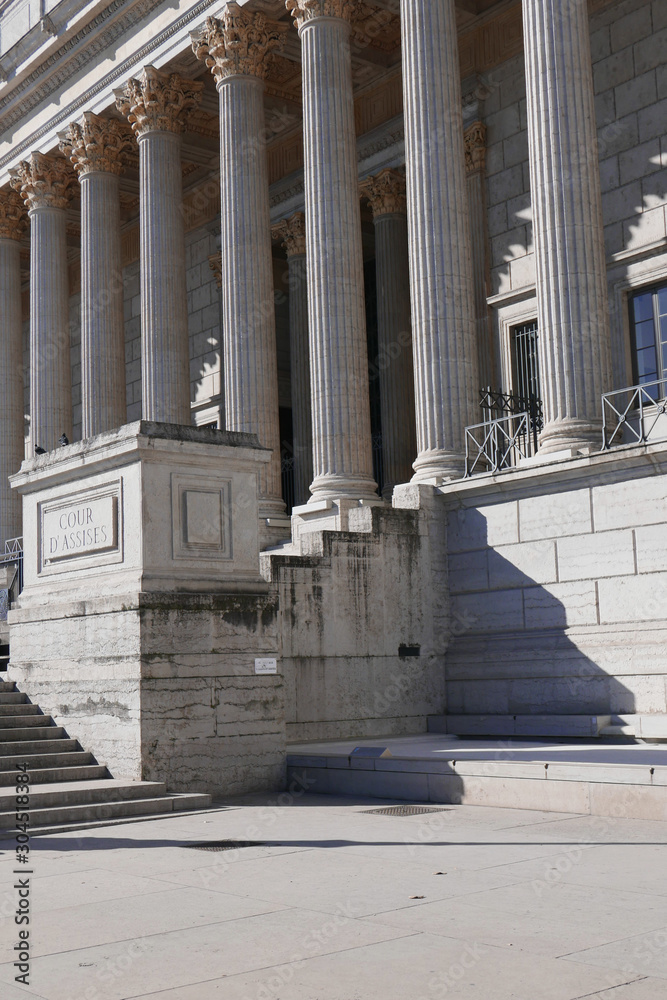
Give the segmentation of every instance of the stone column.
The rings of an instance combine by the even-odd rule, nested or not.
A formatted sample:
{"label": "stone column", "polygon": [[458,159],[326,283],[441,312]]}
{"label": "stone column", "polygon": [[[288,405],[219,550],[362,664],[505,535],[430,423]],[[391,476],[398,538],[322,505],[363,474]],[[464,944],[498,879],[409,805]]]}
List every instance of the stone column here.
{"label": "stone column", "polygon": [[11,185],[19,191],[29,210],[31,229],[30,330],[30,453],[39,447],[47,451],[55,450],[61,436],[72,437],[71,373],[69,314],[69,281],[67,255],[66,209],[70,199],[74,175],[64,158],[34,152],[12,172]]}
{"label": "stone column", "polygon": [[121,151],[131,145],[123,126],[117,120],[105,120],[87,111],[80,123],[70,123],[67,133],[61,140],[61,149],[70,159],[79,177],[81,192],[81,354],[82,376],[82,439],[117,428],[126,422],[125,336],[124,328],[119,188],[119,177],[122,171]]}
{"label": "stone column", "polygon": [[382,430],[382,451],[384,476],[383,497],[390,502],[395,484],[410,482],[416,451],[414,382],[412,350],[406,193],[404,175],[397,170],[387,169],[361,183],[361,192],[370,202],[374,217],[376,256],[378,331],[378,358],[375,365],[379,371]]}
{"label": "stone column", "polygon": [[194,53],[208,64],[215,78],[220,100],[221,186],[221,242],[226,429],[231,431],[256,433],[262,445],[272,450],[271,462],[260,472],[260,518],[284,517],[285,505],[282,496],[275,309],[263,92],[269,54],[281,46],[286,28],[258,13],[245,13],[237,3],[227,3],[220,19],[208,18],[203,29],[193,39]]}
{"label": "stone column", "polygon": [[465,154],[471,229],[471,244],[474,290],[474,303],[480,388],[494,386],[494,353],[490,312],[487,302],[490,270],[485,172],[486,166],[486,126],[480,121],[475,121],[464,132]]}
{"label": "stone column", "polygon": [[361,225],[350,47],[350,22],[359,0],[285,0],[299,28],[302,46],[306,218],[314,473],[311,503],[339,498],[378,500],[373,477]]}
{"label": "stone column", "polygon": [[530,168],[536,266],[540,357],[545,425],[540,437],[541,452],[599,448],[601,440],[601,395],[611,386],[611,357],[607,289],[587,0],[523,0]]}
{"label": "stone column", "polygon": [[4,542],[21,535],[21,498],[9,486],[8,477],[17,473],[24,457],[24,401],[20,253],[20,241],[27,223],[23,202],[18,194],[12,191],[2,191],[0,196],[0,394],[2,401],[0,408],[0,555],[4,550]]}
{"label": "stone column", "polygon": [[418,455],[413,481],[438,483],[460,476],[464,470],[465,426],[478,420],[475,408],[478,384],[474,313],[474,288],[471,258],[470,224],[465,171],[460,75],[455,0],[401,0],[406,160]]}
{"label": "stone column", "polygon": [[311,395],[308,330],[308,312],[305,215],[299,211],[291,217],[276,224],[273,228],[274,238],[281,240],[287,253],[289,274],[290,359],[294,458],[295,464],[295,506],[306,504],[310,495],[310,487],[313,477]]}
{"label": "stone column", "polygon": [[166,75],[147,65],[138,79],[130,79],[124,90],[116,95],[116,106],[130,121],[140,148],[140,248],[142,359],[142,414],[145,420],[191,425],[189,348],[185,262],[185,244],[182,208],[182,177],[180,153],[180,137],[184,115],[198,103],[203,84],[184,79],[175,74]]}

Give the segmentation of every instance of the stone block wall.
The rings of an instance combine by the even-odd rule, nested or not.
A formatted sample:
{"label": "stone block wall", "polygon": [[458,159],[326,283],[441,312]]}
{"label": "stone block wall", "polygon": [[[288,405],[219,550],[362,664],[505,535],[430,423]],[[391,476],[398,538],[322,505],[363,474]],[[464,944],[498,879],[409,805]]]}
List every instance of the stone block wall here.
{"label": "stone block wall", "polygon": [[444,654],[447,646],[449,609],[446,591],[446,543],[443,517],[425,508],[424,492],[415,487],[404,487],[403,509],[367,508],[351,519],[350,531],[314,531],[301,535],[299,555],[263,555],[266,574],[271,578],[280,608],[279,624],[285,689],[287,734],[290,741],[396,735],[425,731],[427,716],[444,712]]}
{"label": "stone block wall", "polygon": [[666,714],[667,708],[667,482],[661,460],[655,468],[648,459],[629,469],[622,460],[600,456],[582,461],[578,476],[564,482],[554,475],[505,480],[500,488],[475,499],[475,487],[443,490],[448,507],[449,569],[453,639],[447,658],[447,700],[449,713],[536,714]]}
{"label": "stone block wall", "polygon": [[[624,0],[595,13],[590,22],[605,237],[608,256],[636,250],[667,238],[667,137],[664,130],[667,119],[667,17],[662,0]],[[491,252],[491,295],[510,293],[535,283],[533,255],[524,63],[522,54],[491,71],[483,81],[488,94],[483,103],[483,117],[487,127],[487,177],[488,223]]]}

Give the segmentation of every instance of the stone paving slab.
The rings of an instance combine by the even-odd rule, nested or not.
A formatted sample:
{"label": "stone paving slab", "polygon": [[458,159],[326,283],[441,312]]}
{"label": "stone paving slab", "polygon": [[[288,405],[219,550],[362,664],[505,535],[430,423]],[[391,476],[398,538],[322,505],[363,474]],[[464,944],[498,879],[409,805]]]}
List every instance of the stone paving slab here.
{"label": "stone paving slab", "polygon": [[[11,954],[14,941],[13,855],[0,850],[0,995],[6,1000],[359,1000],[667,1000],[667,823],[468,806],[449,806],[440,811],[403,817],[368,814],[384,802],[294,794],[281,796],[247,796],[202,814],[36,837],[33,846],[33,959],[29,988],[15,985]],[[194,850],[192,844],[230,839],[262,842],[259,846],[220,852]]]}

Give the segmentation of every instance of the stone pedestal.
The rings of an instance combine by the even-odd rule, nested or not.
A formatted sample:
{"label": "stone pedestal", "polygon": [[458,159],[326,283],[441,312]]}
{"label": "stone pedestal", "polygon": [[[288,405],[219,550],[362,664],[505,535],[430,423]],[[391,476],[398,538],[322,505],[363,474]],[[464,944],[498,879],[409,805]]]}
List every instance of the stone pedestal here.
{"label": "stone pedestal", "polygon": [[124,91],[116,95],[118,109],[128,118],[137,137],[140,151],[140,236],[142,359],[142,416],[148,420],[191,425],[189,351],[180,140],[183,115],[198,103],[202,84],[159,72],[149,65],[139,78],[129,80]]}
{"label": "stone pedestal", "polygon": [[18,608],[10,613],[13,678],[61,724],[70,726],[85,747],[107,762],[114,776],[166,780],[173,790],[199,789],[221,794],[280,787],[284,768],[284,717],[281,673],[263,674],[255,660],[277,660],[276,606],[259,572],[258,469],[271,458],[253,436],[140,421],[25,463],[11,484],[23,495],[25,525],[24,588]]}
{"label": "stone pedestal", "polygon": [[2,319],[2,335],[0,339],[0,393],[2,401],[0,408],[0,554],[4,553],[4,542],[21,535],[21,510],[19,500],[9,486],[8,477],[17,472],[24,458],[24,435],[23,358],[21,307],[20,241],[27,222],[22,201],[14,191],[0,195],[0,315]]}
{"label": "stone pedestal", "polygon": [[463,139],[462,106],[455,0],[401,0],[408,210],[418,456],[414,464],[414,481],[439,483],[463,475],[466,425],[477,422],[474,406],[478,385],[474,314],[474,292]]}
{"label": "stone pedestal", "polygon": [[121,151],[131,144],[121,123],[86,113],[80,123],[71,123],[66,136],[61,141],[61,148],[71,160],[80,180],[81,194],[81,355],[82,439],[122,426],[126,421],[125,338],[123,308],[123,290],[119,180],[122,169]]}
{"label": "stone pedestal", "polygon": [[370,499],[378,496],[373,478],[360,208],[350,46],[350,22],[357,0],[321,0],[286,0],[299,27],[302,49],[306,216],[314,474],[311,503],[345,498]]}
{"label": "stone pedestal", "polygon": [[572,0],[564,5],[556,0],[523,0],[531,188],[536,265],[541,377],[545,425],[540,437],[540,450],[545,453],[601,447],[601,395],[611,387],[611,356],[606,271],[587,0]]}
{"label": "stone pedestal", "polygon": [[28,209],[31,222],[30,343],[30,453],[38,446],[48,452],[56,448],[61,435],[72,437],[71,369],[69,315],[69,281],[67,257],[66,208],[69,202],[74,175],[63,158],[33,153],[28,161],[23,161],[12,174],[12,186],[19,191]]}

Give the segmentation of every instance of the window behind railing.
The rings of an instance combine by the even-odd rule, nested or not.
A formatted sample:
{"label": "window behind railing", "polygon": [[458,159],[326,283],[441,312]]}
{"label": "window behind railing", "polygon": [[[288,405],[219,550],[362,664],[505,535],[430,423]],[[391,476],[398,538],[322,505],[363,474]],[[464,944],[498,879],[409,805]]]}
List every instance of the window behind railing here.
{"label": "window behind railing", "polygon": [[667,283],[641,289],[630,296],[630,322],[632,346],[634,381],[636,385],[645,386],[651,397],[656,401],[665,396],[664,386],[660,384],[663,379],[667,380]]}

